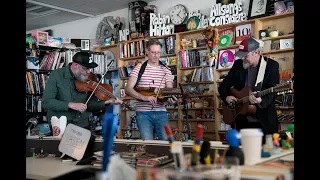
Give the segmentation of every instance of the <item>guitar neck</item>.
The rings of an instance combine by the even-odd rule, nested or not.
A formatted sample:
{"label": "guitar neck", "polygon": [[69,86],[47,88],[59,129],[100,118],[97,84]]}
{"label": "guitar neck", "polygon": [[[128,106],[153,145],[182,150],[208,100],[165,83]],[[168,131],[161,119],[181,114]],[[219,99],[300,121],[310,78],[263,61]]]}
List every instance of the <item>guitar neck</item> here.
{"label": "guitar neck", "polygon": [[255,95],[257,97],[261,97],[271,93],[273,93],[273,87],[266,89],[262,91],[257,92]]}
{"label": "guitar neck", "polygon": [[[255,95],[255,97],[260,97],[264,96],[273,92],[273,87],[266,89],[262,91],[257,92],[253,95]],[[248,102],[249,100],[249,96],[246,96],[240,99],[238,99],[238,102]]]}

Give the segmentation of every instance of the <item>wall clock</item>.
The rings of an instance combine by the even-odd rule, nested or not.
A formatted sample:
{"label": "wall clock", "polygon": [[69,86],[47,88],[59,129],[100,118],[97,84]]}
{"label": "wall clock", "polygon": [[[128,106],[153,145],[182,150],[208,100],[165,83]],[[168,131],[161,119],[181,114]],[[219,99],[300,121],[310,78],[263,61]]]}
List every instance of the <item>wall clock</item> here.
{"label": "wall clock", "polygon": [[170,14],[170,19],[173,24],[175,25],[179,25],[181,24],[186,20],[187,16],[187,10],[185,6],[180,4],[176,5],[171,9],[169,16]]}

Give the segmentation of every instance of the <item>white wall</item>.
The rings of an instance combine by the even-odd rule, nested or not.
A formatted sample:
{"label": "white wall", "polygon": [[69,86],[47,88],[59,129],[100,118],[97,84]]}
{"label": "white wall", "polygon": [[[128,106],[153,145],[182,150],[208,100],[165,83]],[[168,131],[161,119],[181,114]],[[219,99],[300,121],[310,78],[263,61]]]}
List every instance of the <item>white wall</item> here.
{"label": "white wall", "polygon": [[[115,16],[113,17],[119,16],[125,18],[124,23],[127,28],[129,23],[127,22],[128,16],[128,8],[123,9],[100,15],[93,18],[87,18],[53,26],[46,27],[38,30],[43,30],[52,29],[54,36],[70,38],[82,38],[95,39],[96,31],[98,25],[103,18],[107,16]],[[156,5],[158,13],[163,14],[168,14],[170,10],[174,5],[181,4],[185,5],[187,7],[188,11],[192,11],[199,10],[202,14],[209,15],[211,6],[217,1],[213,0],[158,0],[148,3],[149,4]],[[31,33],[29,30],[26,34]]]}

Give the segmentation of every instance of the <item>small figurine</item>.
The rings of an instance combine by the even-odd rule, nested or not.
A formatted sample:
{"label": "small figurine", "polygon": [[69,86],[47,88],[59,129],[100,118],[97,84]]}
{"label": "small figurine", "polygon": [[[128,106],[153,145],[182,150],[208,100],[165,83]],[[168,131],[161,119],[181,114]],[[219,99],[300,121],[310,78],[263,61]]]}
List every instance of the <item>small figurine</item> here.
{"label": "small figurine", "polygon": [[293,139],[294,135],[294,124],[289,124],[287,128],[287,132],[288,130],[291,134]]}
{"label": "small figurine", "polygon": [[278,141],[280,141],[280,137],[279,133],[274,133],[273,136],[273,142],[274,146],[279,147],[280,146],[280,142]]}
{"label": "small figurine", "polygon": [[212,26],[208,26],[210,27],[207,27],[205,31],[202,34],[205,38],[207,45],[208,46],[210,50],[217,45],[218,41],[218,29]]}
{"label": "small figurine", "polygon": [[282,147],[282,149],[290,149],[291,147],[291,146],[286,140],[282,139],[281,141]]}
{"label": "small figurine", "polygon": [[229,147],[227,151],[225,156],[228,157],[237,157],[239,160],[239,165],[243,165],[244,163],[244,158],[245,158],[242,150],[239,148],[240,144],[240,137],[238,131],[235,129],[230,129],[226,134],[226,140],[229,145]]}
{"label": "small figurine", "polygon": [[281,153],[280,143],[281,137],[280,139],[280,134],[278,133],[274,133],[272,137],[273,139],[273,144],[274,146],[271,150],[271,154],[277,154]]}

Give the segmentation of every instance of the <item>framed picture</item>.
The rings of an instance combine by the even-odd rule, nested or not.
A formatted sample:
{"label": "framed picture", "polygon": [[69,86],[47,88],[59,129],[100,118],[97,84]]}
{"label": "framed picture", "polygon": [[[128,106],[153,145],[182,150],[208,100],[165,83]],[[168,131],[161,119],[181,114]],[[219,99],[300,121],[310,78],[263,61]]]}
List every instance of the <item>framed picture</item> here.
{"label": "framed picture", "polygon": [[270,0],[250,0],[248,16],[248,19],[253,19],[263,17],[268,15],[269,11],[268,11]]}

